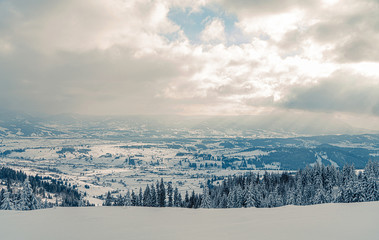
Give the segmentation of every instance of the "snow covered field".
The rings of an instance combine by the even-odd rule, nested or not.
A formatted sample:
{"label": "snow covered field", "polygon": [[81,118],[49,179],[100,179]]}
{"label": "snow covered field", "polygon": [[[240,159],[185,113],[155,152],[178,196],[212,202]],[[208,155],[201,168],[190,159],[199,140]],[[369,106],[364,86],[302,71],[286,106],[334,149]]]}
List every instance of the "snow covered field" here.
{"label": "snow covered field", "polygon": [[93,240],[102,239],[129,239],[133,240],[144,239],[171,239],[176,240],[197,239],[271,239],[310,240],[314,239],[373,240],[379,239],[379,202],[368,202],[370,203],[328,204],[308,206],[290,206],[268,209],[196,209],[159,208],[119,207],[67,208],[49,209],[25,212],[7,211],[0,211],[0,239],[9,240],[38,240],[51,239],[60,240],[89,239]]}

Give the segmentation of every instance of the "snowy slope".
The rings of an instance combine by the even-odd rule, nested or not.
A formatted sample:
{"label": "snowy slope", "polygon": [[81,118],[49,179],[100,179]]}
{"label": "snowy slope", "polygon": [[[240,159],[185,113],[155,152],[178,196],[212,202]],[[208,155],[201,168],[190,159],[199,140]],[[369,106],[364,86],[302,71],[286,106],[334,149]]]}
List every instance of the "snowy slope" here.
{"label": "snowy slope", "polygon": [[345,204],[329,204],[309,206],[291,206],[269,209],[218,209],[212,210],[204,209],[146,208],[132,207],[128,208],[116,207],[66,208],[48,209],[28,212],[0,211],[0,233],[1,239],[11,240],[26,239],[31,240],[58,239],[89,239],[93,240],[102,239],[130,239],[134,240],[143,239],[149,240],[154,239],[176,240],[195,239],[215,239],[219,240],[226,239],[277,239],[306,240],[317,239],[370,240],[379,239],[379,201],[369,203]]}

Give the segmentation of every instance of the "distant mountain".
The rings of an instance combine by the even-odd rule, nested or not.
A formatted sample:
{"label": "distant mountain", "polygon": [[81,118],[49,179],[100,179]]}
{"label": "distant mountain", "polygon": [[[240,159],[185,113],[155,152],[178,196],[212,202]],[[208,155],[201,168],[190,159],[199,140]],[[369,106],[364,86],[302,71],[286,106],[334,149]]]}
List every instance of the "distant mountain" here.
{"label": "distant mountain", "polygon": [[374,133],[370,130],[360,129],[354,128],[343,122],[333,118],[315,116],[311,117],[300,114],[280,113],[267,115],[253,116],[214,116],[208,117],[202,116],[198,117],[194,116],[137,116],[115,117],[98,117],[66,114],[45,116],[32,116],[27,114],[9,111],[0,110],[0,136],[5,137],[43,137],[54,136],[102,138],[123,138],[128,137],[137,138],[164,137],[162,138],[173,137],[179,138],[194,137],[251,137],[255,138],[270,137],[284,137],[305,136],[335,134],[351,134]]}
{"label": "distant mountain", "polygon": [[0,112],[0,137],[41,137],[54,136],[63,134],[63,132],[47,126],[39,119],[27,114],[20,113],[2,110]]}

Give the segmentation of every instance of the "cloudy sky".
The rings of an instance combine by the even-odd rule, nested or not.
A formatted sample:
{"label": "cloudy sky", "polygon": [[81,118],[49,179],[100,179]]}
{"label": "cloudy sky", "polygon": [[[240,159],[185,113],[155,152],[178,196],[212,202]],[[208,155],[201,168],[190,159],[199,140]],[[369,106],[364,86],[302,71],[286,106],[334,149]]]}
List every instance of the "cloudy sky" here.
{"label": "cloudy sky", "polygon": [[359,124],[379,129],[379,2],[375,0],[242,0],[90,0],[0,0],[0,107],[20,111],[38,112],[51,114],[72,113],[103,115],[153,114],[194,115],[256,115],[277,112],[300,112],[306,114],[327,114]]}

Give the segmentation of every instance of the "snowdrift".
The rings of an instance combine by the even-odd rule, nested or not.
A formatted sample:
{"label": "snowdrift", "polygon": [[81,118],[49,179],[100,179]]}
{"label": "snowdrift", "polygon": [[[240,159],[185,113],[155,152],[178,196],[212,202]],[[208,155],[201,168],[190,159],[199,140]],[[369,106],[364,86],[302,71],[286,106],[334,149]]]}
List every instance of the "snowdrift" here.
{"label": "snowdrift", "polygon": [[215,239],[219,240],[228,239],[275,239],[308,240],[315,239],[372,240],[379,239],[379,202],[370,202],[366,203],[330,204],[307,206],[287,206],[278,208],[266,209],[249,208],[245,209],[190,209],[168,208],[116,207],[60,208],[21,212],[17,211],[0,211],[0,240],[38,240],[51,239],[60,240],[89,239],[93,240],[102,239],[108,239],[112,240],[123,239],[137,240],[142,239],[150,240],[155,239],[173,240],[200,239]]}

